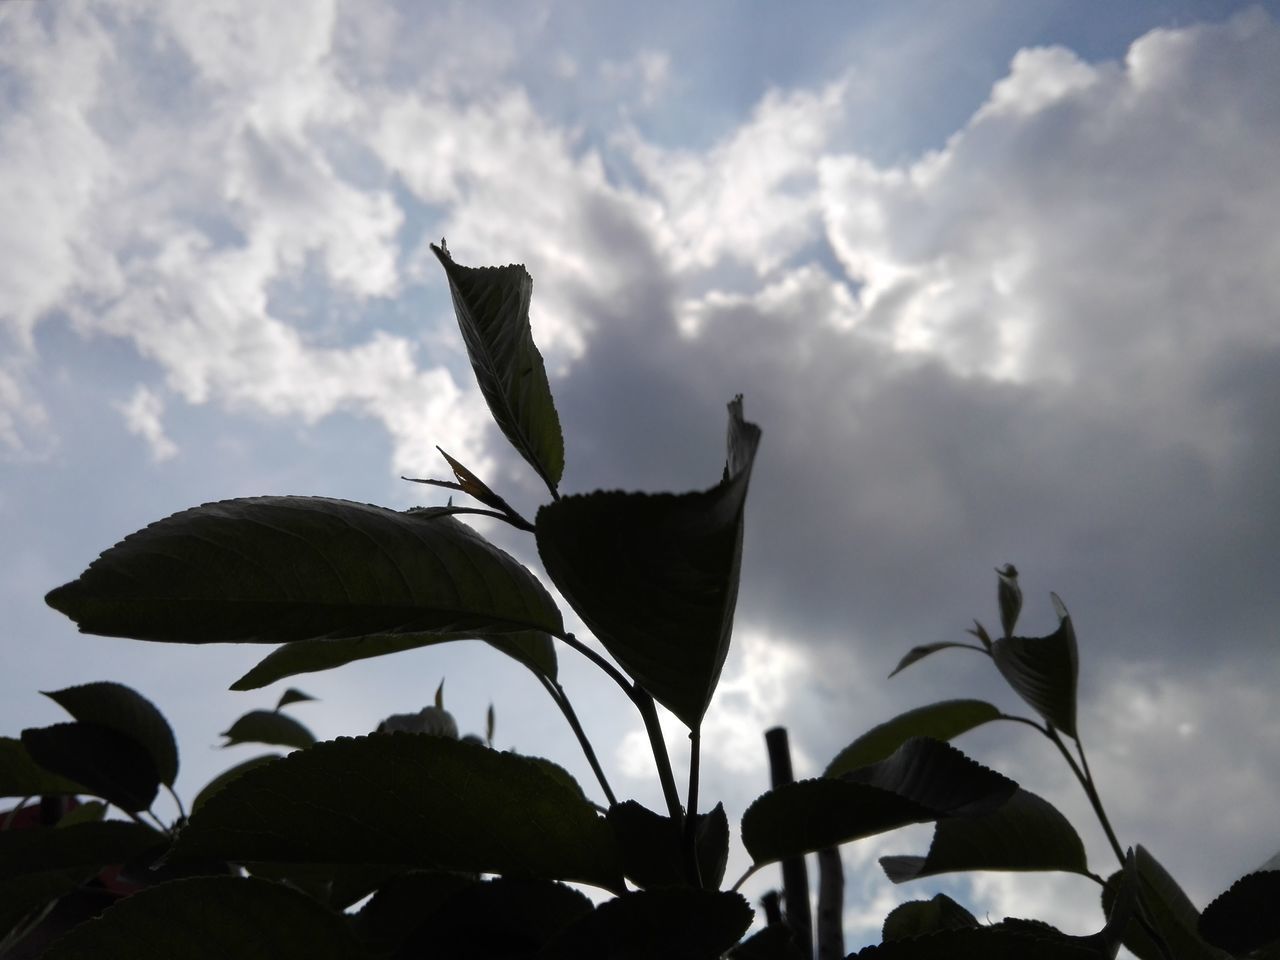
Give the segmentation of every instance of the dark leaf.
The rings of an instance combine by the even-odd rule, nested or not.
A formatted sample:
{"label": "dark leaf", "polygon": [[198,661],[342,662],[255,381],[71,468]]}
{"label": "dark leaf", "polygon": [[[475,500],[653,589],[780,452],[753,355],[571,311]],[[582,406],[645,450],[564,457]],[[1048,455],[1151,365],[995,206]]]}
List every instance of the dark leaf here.
{"label": "dark leaf", "polygon": [[474,875],[440,871],[411,871],[396,876],[381,884],[368,902],[350,920],[352,930],[370,952],[379,955],[394,955],[409,935],[415,931],[458,891],[479,882]]}
{"label": "dark leaf", "polygon": [[75,722],[23,730],[22,743],[33,760],[45,769],[83,785],[86,791],[102,798],[130,813],[148,809],[154,801],[161,781],[150,752],[135,740],[101,724]]}
{"label": "dark leaf", "polygon": [[[365,636],[341,639],[301,640],[281,645],[232,685],[231,689],[240,691],[261,688],[280,679],[305,673],[332,669],[355,661],[402,652],[458,639],[452,635],[408,634]],[[521,631],[483,638],[487,643],[517,660],[534,671],[554,679],[557,673],[557,659],[551,638],[542,631]]]}
{"label": "dark leaf", "polygon": [[802,781],[775,789],[757,799],[742,816],[743,843],[757,865],[854,840],[910,824],[947,818],[981,816],[1001,807],[1018,788],[1014,782],[974,762],[946,743],[919,738],[907,742],[890,758],[842,777]]}
{"label": "dark leaf", "polygon": [[148,750],[162,783],[172,786],[178,772],[178,750],[172,730],[162,713],[146,698],[132,689],[119,683],[95,682],[44,694],[68,711],[75,720],[102,725],[133,739]]}
{"label": "dark leaf", "polygon": [[[627,801],[609,808],[607,818],[613,830],[626,877],[641,889],[687,885],[680,828],[670,818],[651,811],[635,801]],[[718,889],[727,863],[728,833],[727,817],[720,803],[708,814],[699,815],[696,838],[699,868],[704,887]]]}
{"label": "dark leaf", "polygon": [[782,923],[772,923],[757,932],[732,949],[727,955],[731,960],[809,960],[797,944],[789,927]]}
{"label": "dark leaf", "polygon": [[620,890],[621,874],[610,829],[581,794],[545,772],[546,763],[448,738],[396,733],[323,742],[246,773],[209,798],[178,837],[174,856],[213,856],[230,860],[338,864],[391,864],[432,869],[521,874],[541,878],[574,880]]}
{"label": "dark leaf", "polygon": [[612,655],[641,686],[691,728],[699,724],[715,688],[728,649],[738,588],[745,501],[752,464],[760,436],[759,427],[743,420],[740,397],[729,405],[728,456],[724,479],[709,491],[676,495],[603,492],[567,497],[539,509],[536,522],[538,547],[545,567],[558,588]]}
{"label": "dark leaf", "polygon": [[95,873],[104,866],[123,863],[164,842],[165,836],[147,826],[129,821],[112,820],[68,825],[55,828],[0,831],[0,881],[16,880],[52,871],[75,871]]}
{"label": "dark leaf", "polygon": [[1022,592],[1018,582],[1018,574],[1016,569],[1011,563],[998,570],[998,599],[1004,638],[1012,636],[1022,607]]}
{"label": "dark leaf", "polygon": [[245,743],[255,743],[302,748],[308,747],[316,741],[309,729],[291,717],[274,711],[256,710],[245,714],[235,721],[229,729],[220,735],[228,738],[224,747]]}
{"label": "dark leaf", "polygon": [[847,959],[860,960],[1113,960],[1110,956],[1083,938],[1068,937],[1047,927],[1043,928],[1022,927],[1017,929],[982,927],[945,930],[924,936],[888,942],[867,947]]}
{"label": "dark leaf", "polygon": [[1071,620],[1055,595],[1054,600],[1060,615],[1060,627],[1051,635],[1039,638],[1007,637],[994,641],[992,648],[992,656],[996,666],[1014,691],[1052,726],[1071,737],[1076,738],[1076,694],[1078,671],[1078,657],[1076,641]]}
{"label": "dark leaf", "polygon": [[209,798],[235,779],[249,771],[279,758],[279,754],[268,754],[249,759],[228,769],[207,783],[197,795],[192,803],[191,812],[193,814],[202,808]]}
{"label": "dark leaf", "polygon": [[45,960],[132,960],[163,957],[190,960],[352,960],[368,960],[340,914],[327,909],[308,896],[277,883],[242,877],[202,877],[165,883],[139,892],[116,903],[99,917],[76,928],[56,942],[45,955]]}
{"label": "dark leaf", "polygon": [[560,631],[560,614],[548,593],[527,569],[444,510],[397,511],[348,501],[301,497],[262,497],[207,504],[166,518],[130,536],[101,555],[77,580],[53,590],[46,598],[50,605],[76,620],[82,632],[172,642],[284,642],[369,635],[427,633],[456,639],[531,629]]}
{"label": "dark leaf", "polygon": [[1280,871],[1270,870],[1246,875],[1208,905],[1199,920],[1198,929],[1202,938],[1211,944],[1234,954],[1244,954],[1267,947],[1280,941]]}
{"label": "dark leaf", "polygon": [[910,710],[874,728],[858,738],[832,760],[823,775],[827,777],[835,777],[883,759],[891,754],[910,738],[920,736],[941,740],[950,740],[969,730],[1000,717],[1000,711],[989,703],[977,700],[949,700]]}
{"label": "dark leaf", "polygon": [[[1173,878],[1149,852],[1139,845],[1134,852],[1137,872],[1140,879],[1139,902],[1142,911],[1166,946],[1169,955],[1177,960],[1229,960],[1229,954],[1212,946],[1201,938],[1198,932],[1199,912]],[[1124,946],[1142,960],[1164,960],[1165,955],[1136,918],[1128,924],[1123,939]],[[1102,894],[1103,909],[1110,915],[1121,889],[1124,873],[1119,871],[1108,878]]]}
{"label": "dark leaf", "polygon": [[281,695],[276,709],[279,710],[286,706],[301,702],[314,701],[317,699],[297,689],[290,687]]}
{"label": "dark leaf", "polygon": [[954,648],[973,649],[969,644],[958,642],[938,642],[919,646],[913,648],[902,658],[894,669],[889,675],[890,678],[909,666],[930,655],[943,649]]}
{"label": "dark leaf", "polygon": [[966,909],[944,894],[939,893],[927,901],[909,901],[893,909],[886,917],[883,923],[882,938],[885,942],[905,939],[953,929],[961,929],[979,926],[978,921]]}
{"label": "dark leaf", "polygon": [[44,769],[33,760],[20,739],[0,737],[0,797],[22,797],[64,795],[73,795],[88,792],[82,785]]}
{"label": "dark leaf", "polygon": [[942,873],[971,870],[994,870],[1015,871],[1050,870],[1086,873],[1088,868],[1083,844],[1071,824],[1051,804],[1032,793],[1019,789],[998,809],[983,816],[938,821],[928,856],[888,856],[880,858],[880,864],[891,881],[898,883]]}
{"label": "dark leaf", "polygon": [[533,340],[529,318],[532,280],[524,265],[478,268],[456,265],[445,248],[430,245],[444,267],[463,339],[479,386],[498,427],[554,493],[565,468],[563,437],[541,355]]}
{"label": "dark leaf", "polygon": [[591,914],[572,926],[546,948],[541,956],[551,960],[579,960],[597,957],[619,960],[646,960],[659,957],[671,960],[716,960],[739,940],[752,921],[753,912],[746,900],[737,893],[675,888],[630,892],[602,904]]}

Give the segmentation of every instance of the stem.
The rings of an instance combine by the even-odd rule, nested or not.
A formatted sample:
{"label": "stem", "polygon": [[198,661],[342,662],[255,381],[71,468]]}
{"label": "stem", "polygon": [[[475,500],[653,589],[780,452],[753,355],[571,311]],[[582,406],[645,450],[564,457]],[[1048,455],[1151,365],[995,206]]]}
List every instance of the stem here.
{"label": "stem", "polygon": [[166,789],[174,801],[177,807],[180,819],[184,822],[189,818],[181,799],[169,784],[165,784]]}
{"label": "stem", "polygon": [[697,888],[703,888],[703,884],[697,854],[696,842],[700,756],[700,724],[691,730],[690,735],[691,747],[687,801],[686,807],[687,813],[684,832],[684,848],[687,870],[695,879]]}
{"label": "stem", "polygon": [[2,823],[0,823],[0,831],[4,831],[9,829],[12,822],[19,812],[25,808],[28,803],[32,800],[34,795],[28,795],[20,800],[20,801],[12,810],[8,811]]}
{"label": "stem", "polygon": [[617,668],[600,654],[577,639],[573,633],[551,633],[554,638],[559,639],[590,660],[606,673],[632,700],[636,702],[636,687]]}
{"label": "stem", "polygon": [[683,829],[684,813],[681,807],[668,754],[653,699],[649,694],[637,688],[632,688],[634,692],[633,700],[640,711],[651,745],[670,818],[679,830]]}
{"label": "stem", "polygon": [[617,801],[594,751],[563,688],[557,681],[553,681],[541,674],[537,674],[540,680],[569,723],[611,807],[616,805]]}
{"label": "stem", "polygon": [[730,889],[731,892],[737,892],[744,882],[757,872],[762,865],[758,864],[754,864],[749,867],[739,879],[734,883]]}

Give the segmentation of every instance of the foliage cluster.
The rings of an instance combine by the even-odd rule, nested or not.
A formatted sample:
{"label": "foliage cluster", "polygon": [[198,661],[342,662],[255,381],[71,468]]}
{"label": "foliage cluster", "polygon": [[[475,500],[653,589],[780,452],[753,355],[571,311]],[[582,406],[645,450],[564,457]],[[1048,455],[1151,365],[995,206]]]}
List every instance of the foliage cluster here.
{"label": "foliage cluster", "polygon": [[[246,642],[276,647],[232,687],[254,690],[288,677],[461,638],[481,638],[532,671],[572,728],[598,781],[600,804],[554,762],[492,749],[492,735],[461,738],[441,699],[418,715],[390,718],[376,734],[319,743],[283,709],[308,698],[291,687],[273,711],[251,711],[225,732],[230,741],[286,745],[292,753],[258,757],[221,774],[169,825],[150,812],[160,787],[172,788],[179,763],[167,721],[145,697],[118,683],[97,683],[48,693],[73,719],[0,741],[0,796],[24,798],[3,820],[0,847],[0,956],[254,958],[564,957],[795,958],[812,951],[796,919],[809,905],[796,904],[748,937],[755,911],[737,890],[759,868],[916,823],[935,824],[928,851],[880,859],[894,883],[968,870],[1067,871],[1098,882],[1105,920],[1094,936],[1072,937],[1033,919],[984,924],[944,894],[898,906],[884,921],[883,942],[855,954],[868,960],[1034,957],[1055,960],[1114,957],[1121,942],[1144,960],[1280,957],[1280,869],[1249,874],[1200,914],[1147,850],[1123,847],[1110,826],[1077,729],[1077,644],[1070,616],[1055,596],[1059,626],[1046,637],[1015,634],[1023,598],[1014,567],[998,570],[999,635],[975,623],[970,641],[919,646],[904,657],[898,671],[946,647],[986,656],[1031,713],[1012,716],[979,699],[953,699],[909,710],[854,739],[815,780],[778,784],[748,807],[737,829],[752,867],[725,889],[730,826],[722,805],[699,802],[700,729],[729,648],[742,552],[745,502],[761,430],[745,419],[741,397],[730,402],[724,475],[711,489],[679,494],[605,492],[560,496],[565,448],[547,376],[528,321],[532,281],[523,266],[473,269],[455,263],[442,243],[438,253],[477,380],[497,424],[551,495],[531,522],[463,464],[443,452],[453,479],[425,481],[478,502],[404,511],[315,497],[263,497],[206,504],[166,518],[124,539],[46,599],[85,632],[173,643]],[[661,813],[616,796],[556,671],[558,646],[588,658],[623,690],[647,729],[666,808]],[[1053,744],[1085,791],[1120,866],[1108,878],[1092,871],[1076,829],[1049,802],[961,753],[951,739],[997,720],[1031,727]],[[471,513],[497,518],[533,536],[545,572],[600,646],[567,631],[558,603],[530,570],[461,520]],[[659,708],[688,727],[693,751],[683,795],[660,732]],[[598,888],[598,904],[569,883]],[[843,950],[820,937],[820,956]]]}

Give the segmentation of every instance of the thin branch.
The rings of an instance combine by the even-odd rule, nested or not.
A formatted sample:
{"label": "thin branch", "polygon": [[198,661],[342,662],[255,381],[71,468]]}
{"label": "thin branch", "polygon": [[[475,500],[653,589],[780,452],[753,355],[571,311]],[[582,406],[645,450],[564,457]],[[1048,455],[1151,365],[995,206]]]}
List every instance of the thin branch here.
{"label": "thin branch", "polygon": [[538,677],[569,723],[607,799],[610,806],[615,806],[617,801],[591,744],[562,686],[539,672]]}
{"label": "thin branch", "polygon": [[1086,792],[1097,816],[1110,843],[1122,866],[1126,864],[1126,857],[1103,806],[1090,770],[1082,743],[1079,738],[1074,737],[1075,742],[1085,777],[1084,783]]}
{"label": "thin branch", "polygon": [[599,653],[582,642],[573,633],[565,632],[563,633],[551,633],[550,635],[562,641],[591,661],[608,675],[634,702],[636,690],[634,684],[611,663]]}
{"label": "thin branch", "polygon": [[737,892],[746,880],[756,873],[764,864],[752,864],[736,882],[730,887],[730,892]]}
{"label": "thin branch", "polygon": [[693,728],[690,733],[691,749],[684,835],[684,848],[687,871],[695,877],[697,889],[703,888],[703,884],[697,854],[697,821],[701,738],[700,725]]}
{"label": "thin branch", "polygon": [[174,801],[177,807],[180,819],[184,821],[189,818],[187,812],[180,797],[169,784],[165,784],[166,789]]}
{"label": "thin branch", "polygon": [[633,699],[640,711],[649,738],[670,818],[680,832],[683,828],[684,816],[675,782],[668,753],[653,699],[647,692],[634,688],[635,694]]}
{"label": "thin branch", "polygon": [[25,808],[28,803],[33,799],[34,795],[28,795],[20,800],[20,801],[12,810],[8,811],[2,823],[0,823],[0,831],[5,831],[9,829],[12,822],[18,813]]}

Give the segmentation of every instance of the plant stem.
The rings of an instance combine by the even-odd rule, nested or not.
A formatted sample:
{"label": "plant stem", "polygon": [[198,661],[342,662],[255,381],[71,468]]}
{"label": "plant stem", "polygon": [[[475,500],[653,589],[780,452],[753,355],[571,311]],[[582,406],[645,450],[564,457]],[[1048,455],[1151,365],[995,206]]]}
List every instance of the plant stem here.
{"label": "plant stem", "polygon": [[690,733],[691,750],[689,766],[689,776],[683,844],[686,862],[686,870],[695,878],[697,888],[701,889],[703,885],[697,854],[696,844],[700,756],[700,724],[692,729]]}
{"label": "plant stem", "polygon": [[569,723],[611,807],[616,805],[617,801],[594,751],[563,688],[558,682],[550,679],[542,674],[537,674],[540,680]]}
{"label": "plant stem", "polygon": [[183,804],[181,799],[171,786],[165,784],[166,789],[174,801],[177,807],[180,819],[185,822],[189,816]]}
{"label": "plant stem", "polygon": [[565,632],[550,634],[564,642],[598,666],[627,694],[629,698],[635,701],[635,686],[617,668],[600,654],[583,643],[572,633]]}
{"label": "plant stem", "polygon": [[633,700],[639,709],[649,738],[670,818],[679,830],[683,829],[684,817],[669,758],[660,724],[653,699],[648,693],[636,688],[632,688],[634,692]]}

